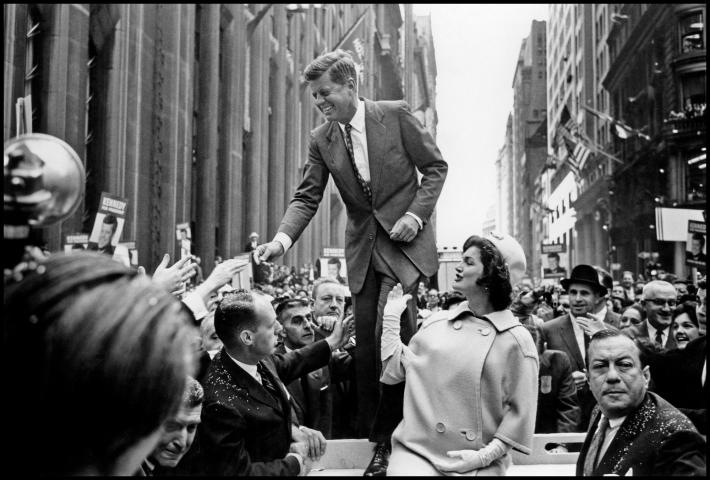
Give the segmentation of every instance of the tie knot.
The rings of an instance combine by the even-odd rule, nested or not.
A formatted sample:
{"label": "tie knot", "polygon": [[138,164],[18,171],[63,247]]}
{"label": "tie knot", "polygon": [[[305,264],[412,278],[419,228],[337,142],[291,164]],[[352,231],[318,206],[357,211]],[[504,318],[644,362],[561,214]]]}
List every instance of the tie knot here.
{"label": "tie knot", "polygon": [[352,125],[349,123],[345,125],[345,129],[348,134],[350,134],[350,133],[352,129]]}

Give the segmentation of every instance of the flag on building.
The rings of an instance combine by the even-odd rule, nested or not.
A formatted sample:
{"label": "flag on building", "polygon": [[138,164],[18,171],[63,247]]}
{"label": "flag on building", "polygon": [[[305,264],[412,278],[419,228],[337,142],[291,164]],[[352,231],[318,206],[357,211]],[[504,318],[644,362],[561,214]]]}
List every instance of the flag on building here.
{"label": "flag on building", "polygon": [[607,122],[611,125],[616,136],[623,140],[625,140],[634,136],[638,136],[650,142],[650,137],[642,132],[638,129],[634,129],[623,122],[607,114],[594,109],[583,104],[583,108],[597,117]]}
{"label": "flag on building", "polygon": [[565,161],[577,179],[579,179],[585,164],[591,153],[591,151],[584,143],[579,134],[579,128],[575,121],[572,119],[567,106],[564,106],[562,112],[559,125],[557,131],[557,144],[564,147],[567,155]]}

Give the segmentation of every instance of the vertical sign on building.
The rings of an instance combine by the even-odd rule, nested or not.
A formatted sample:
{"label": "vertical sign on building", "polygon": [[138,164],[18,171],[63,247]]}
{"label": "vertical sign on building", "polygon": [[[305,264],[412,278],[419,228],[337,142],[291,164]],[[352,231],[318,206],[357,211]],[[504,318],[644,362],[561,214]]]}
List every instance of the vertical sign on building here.
{"label": "vertical sign on building", "polygon": [[543,243],[541,244],[542,262],[542,278],[555,278],[559,279],[567,276],[567,271],[568,261],[566,243],[555,244]]}
{"label": "vertical sign on building", "polygon": [[706,223],[698,221],[690,220],[688,222],[688,236],[686,244],[686,265],[697,268],[702,271],[705,271],[706,267]]}

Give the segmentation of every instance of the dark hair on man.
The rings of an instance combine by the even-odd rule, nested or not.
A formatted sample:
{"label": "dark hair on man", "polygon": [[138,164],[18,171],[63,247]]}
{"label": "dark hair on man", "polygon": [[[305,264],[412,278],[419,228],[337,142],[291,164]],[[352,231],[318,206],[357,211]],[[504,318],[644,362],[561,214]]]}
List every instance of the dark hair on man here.
{"label": "dark hair on man", "polygon": [[560,258],[559,254],[556,252],[551,252],[547,254],[547,258],[550,259],[554,258],[555,259],[559,262]]}
{"label": "dark hair on man", "polygon": [[697,232],[692,234],[692,240],[696,240],[699,241],[701,250],[705,245],[705,236],[702,234]]}
{"label": "dark hair on man", "polygon": [[509,307],[512,301],[512,287],[510,281],[510,273],[504,259],[499,251],[491,241],[476,235],[473,235],[466,240],[463,246],[463,252],[474,246],[479,248],[481,255],[481,262],[484,268],[483,275],[478,279],[476,283],[488,291],[489,299],[493,308],[497,311],[503,310]]}
{"label": "dark hair on man", "polygon": [[281,300],[275,304],[275,310],[277,317],[279,323],[283,324],[285,320],[285,313],[292,308],[299,307],[308,307],[309,303],[306,299],[297,297],[295,298],[285,298]]}
{"label": "dark hair on man", "polygon": [[[9,453],[25,474],[48,475],[70,475],[90,470],[102,474],[111,474],[127,466],[119,460],[124,453],[158,429],[163,422],[177,411],[190,369],[194,331],[178,300],[158,287],[148,278],[103,255],[92,252],[75,252],[70,255],[54,254],[21,282],[6,289],[4,301],[5,357],[14,362],[5,379],[17,394],[9,398],[12,402]],[[36,450],[37,431],[51,448],[43,450],[43,462],[28,461]]]}
{"label": "dark hair on man", "polygon": [[317,298],[317,294],[318,290],[322,285],[327,284],[332,284],[337,285],[342,288],[344,286],[336,280],[332,278],[320,278],[314,282],[314,285],[312,291],[312,297],[314,300]]}
{"label": "dark hair on man", "polygon": [[118,222],[117,217],[112,214],[108,214],[106,215],[105,215],[102,222],[105,224],[108,224],[116,226]]}
{"label": "dark hair on man", "polygon": [[619,337],[630,339],[636,348],[642,368],[648,365],[649,357],[646,349],[637,339],[631,338],[625,332],[614,329],[604,329],[597,332],[590,338],[585,361],[586,366],[589,371],[590,367],[590,357],[589,353],[594,343],[610,338]]}
{"label": "dark hair on man", "polygon": [[621,312],[622,316],[624,312],[630,309],[636,310],[640,315],[642,320],[645,320],[646,316],[646,312],[642,305],[639,303],[634,303],[626,307],[622,308]]}
{"label": "dark hair on man", "polygon": [[240,332],[246,329],[255,330],[258,325],[255,315],[255,305],[254,301],[255,295],[259,295],[259,292],[251,292],[243,289],[239,289],[224,296],[216,310],[214,321],[216,334],[227,348],[233,348],[239,340],[239,336]]}
{"label": "dark hair on man", "polygon": [[190,409],[194,408],[202,404],[204,400],[204,391],[200,383],[194,378],[188,375],[187,379],[185,391],[182,398],[182,407]]}
{"label": "dark hair on man", "polygon": [[304,72],[305,79],[310,82],[319,79],[324,73],[329,72],[330,80],[341,85],[345,84],[350,77],[357,86],[357,73],[353,59],[350,53],[340,49],[322,55],[313,60],[306,68]]}
{"label": "dark hair on man", "polygon": [[330,265],[336,265],[340,268],[342,264],[339,258],[330,258],[327,263]]}
{"label": "dark hair on man", "polygon": [[699,325],[696,310],[696,305],[692,302],[683,302],[678,305],[674,310],[672,314],[673,324],[678,317],[683,314],[687,314],[690,320],[695,326],[697,328]]}

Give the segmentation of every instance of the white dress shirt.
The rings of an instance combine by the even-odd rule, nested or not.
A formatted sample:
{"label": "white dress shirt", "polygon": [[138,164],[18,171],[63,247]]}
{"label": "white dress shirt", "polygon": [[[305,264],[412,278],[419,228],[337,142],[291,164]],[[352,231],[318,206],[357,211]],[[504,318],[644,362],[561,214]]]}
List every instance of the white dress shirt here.
{"label": "white dress shirt", "polygon": [[[351,138],[353,146],[353,151],[355,163],[358,171],[364,180],[369,183],[371,180],[367,147],[367,138],[365,116],[365,105],[363,100],[359,98],[357,109],[349,124],[352,126],[351,133]],[[274,237],[273,241],[277,241],[282,244],[285,254],[292,245],[293,241],[289,236],[282,232],[278,232]],[[414,218],[418,225],[420,231],[423,227],[423,221],[417,215],[408,211],[404,213]],[[345,124],[337,122],[341,132],[345,135]]]}
{"label": "white dress shirt", "polygon": [[[655,338],[657,330],[647,319],[645,320],[649,334],[649,340],[655,343]],[[667,328],[661,331],[662,341],[662,346],[665,346],[668,339],[670,328]]]}
{"label": "white dress shirt", "polygon": [[[599,449],[598,460],[597,465],[599,464],[610,444],[613,440],[618,432],[619,428],[624,421],[626,416],[614,419],[608,419],[608,426],[602,443]],[[601,416],[600,420],[597,425],[597,431],[601,424]]]}

